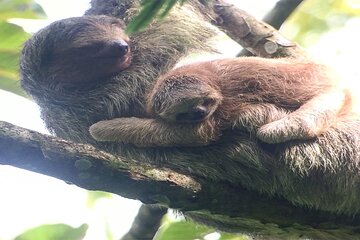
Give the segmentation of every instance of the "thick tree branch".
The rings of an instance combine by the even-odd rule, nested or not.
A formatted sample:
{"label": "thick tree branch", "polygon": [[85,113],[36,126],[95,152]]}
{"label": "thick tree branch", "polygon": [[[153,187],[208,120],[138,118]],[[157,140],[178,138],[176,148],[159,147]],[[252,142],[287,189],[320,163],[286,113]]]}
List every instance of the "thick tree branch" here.
{"label": "thick tree branch", "polygon": [[89,190],[100,190],[114,193],[129,198],[138,199],[146,203],[158,203],[185,211],[187,215],[205,222],[211,217],[218,216],[220,222],[227,220],[226,228],[242,229],[242,231],[252,233],[261,229],[260,234],[278,236],[278,231],[284,231],[285,238],[294,233],[288,229],[296,229],[303,225],[310,226],[306,228],[307,236],[320,232],[326,236],[329,229],[337,234],[343,234],[360,237],[356,232],[360,219],[344,216],[337,216],[324,212],[297,207],[280,198],[272,198],[243,188],[231,186],[226,183],[200,178],[194,179],[170,170],[149,165],[135,160],[129,161],[113,155],[100,151],[89,145],[74,143],[21,128],[5,122],[0,122],[0,164],[13,166],[55,177]]}
{"label": "thick tree branch", "polygon": [[77,144],[58,138],[42,134],[21,128],[5,122],[0,122],[0,164],[13,166],[55,177],[74,184],[89,190],[101,190],[119,194],[128,198],[139,199],[144,202],[149,203],[153,203],[158,202],[155,197],[166,192],[171,194],[175,197],[182,198],[184,197],[191,198],[195,192],[201,190],[201,184],[191,178],[173,171],[169,169],[152,166],[139,163],[135,160],[131,162],[124,159],[96,149],[89,145],[81,144]]}

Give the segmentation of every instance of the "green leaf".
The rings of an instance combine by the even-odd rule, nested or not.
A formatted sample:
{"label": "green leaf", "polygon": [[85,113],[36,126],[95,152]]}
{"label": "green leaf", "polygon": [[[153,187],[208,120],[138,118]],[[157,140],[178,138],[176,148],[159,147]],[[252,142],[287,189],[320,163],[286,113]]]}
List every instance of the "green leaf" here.
{"label": "green leaf", "polygon": [[9,91],[13,92],[20,95],[25,95],[23,91],[22,91],[18,82],[19,79],[18,74],[18,66],[20,50],[21,50],[23,42],[29,37],[29,34],[25,33],[22,28],[16,25],[5,22],[0,22],[0,78],[0,88]]}
{"label": "green leaf", "polygon": [[83,239],[85,235],[88,228],[88,224],[82,224],[80,227],[76,228],[72,228],[71,226],[64,224],[55,224],[51,225],[43,225],[29,230],[17,237],[13,240],[79,240]]}
{"label": "green leaf", "polygon": [[104,198],[111,198],[112,196],[112,194],[106,192],[98,191],[88,191],[87,202],[87,206],[89,207],[93,207],[97,200]]}
{"label": "green leaf", "polygon": [[221,233],[221,236],[219,240],[251,240],[252,238],[243,234],[237,234],[225,233]]}
{"label": "green leaf", "polygon": [[134,18],[132,20],[128,25],[126,29],[127,34],[128,33],[132,33],[140,30],[144,28],[150,24],[150,23],[157,14],[161,8],[167,0],[148,0],[142,2],[142,7],[140,13]]}
{"label": "green leaf", "polygon": [[18,82],[19,79],[18,74],[18,70],[19,54],[22,47],[23,42],[29,37],[29,34],[25,33],[22,28],[16,25],[5,22],[0,22],[0,78],[0,88],[9,91],[13,92],[17,94],[25,96],[24,92],[22,91]]}
{"label": "green leaf", "polygon": [[184,240],[203,239],[204,236],[215,231],[214,229],[201,225],[199,225],[189,221],[179,221],[181,222],[176,222],[168,223],[161,227],[154,238],[154,240],[175,240],[179,239]]}
{"label": "green leaf", "polygon": [[21,49],[24,41],[27,40],[30,35],[27,33],[20,27],[14,24],[9,23],[4,21],[2,23],[0,20],[0,40],[1,38],[0,45],[0,50],[15,50],[19,53]]}
{"label": "green leaf", "polygon": [[166,6],[165,6],[163,11],[162,12],[159,16],[160,19],[164,18],[174,6],[177,2],[177,0],[169,0],[166,2]]}
{"label": "green leaf", "polygon": [[7,19],[12,18],[37,18],[46,16],[41,6],[32,0],[0,0],[0,72],[0,88],[21,95],[25,96],[25,93],[21,90],[19,82],[18,72],[19,66],[18,68],[19,56],[23,42],[28,39],[30,35],[24,31],[21,27],[7,22]]}

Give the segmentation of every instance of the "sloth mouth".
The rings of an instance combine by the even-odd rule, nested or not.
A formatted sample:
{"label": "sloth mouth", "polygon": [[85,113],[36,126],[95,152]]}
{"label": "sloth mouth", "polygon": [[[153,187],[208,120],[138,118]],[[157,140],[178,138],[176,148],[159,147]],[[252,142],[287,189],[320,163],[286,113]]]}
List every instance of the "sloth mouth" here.
{"label": "sloth mouth", "polygon": [[95,62],[96,60],[99,64],[101,61],[101,65],[110,67],[117,70],[114,71],[117,72],[118,72],[123,69],[128,67],[131,63],[132,57],[130,53],[131,52],[128,52],[124,55],[115,52],[113,53],[102,54],[97,56],[96,55]]}
{"label": "sloth mouth", "polygon": [[126,55],[122,58],[121,59],[119,62],[119,65],[118,65],[121,71],[122,70],[125,68],[129,67],[129,66],[131,63],[131,56],[132,55],[128,54]]}
{"label": "sloth mouth", "polygon": [[125,54],[123,54],[115,52],[110,52],[106,53],[103,53],[96,56],[97,58],[102,59],[117,59],[125,61],[128,61],[130,58],[130,52],[128,52]]}

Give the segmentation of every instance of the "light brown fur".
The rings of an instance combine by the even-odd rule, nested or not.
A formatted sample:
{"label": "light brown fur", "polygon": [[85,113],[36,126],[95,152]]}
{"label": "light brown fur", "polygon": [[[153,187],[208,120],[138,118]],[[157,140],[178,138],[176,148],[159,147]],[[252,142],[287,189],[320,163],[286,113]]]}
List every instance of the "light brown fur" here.
{"label": "light brown fur", "polygon": [[281,59],[266,59],[254,57],[216,60],[192,64],[178,68],[159,78],[147,96],[147,111],[158,120],[133,118],[129,119],[123,118],[99,122],[90,128],[91,135],[98,140],[119,141],[134,144],[138,146],[192,146],[205,145],[219,139],[223,130],[231,128],[244,128],[252,132],[257,132],[257,136],[262,140],[269,143],[283,142],[295,139],[309,139],[320,135],[340,116],[345,106],[345,102],[348,97],[346,91],[336,88],[336,80],[332,72],[324,66],[305,60]]}

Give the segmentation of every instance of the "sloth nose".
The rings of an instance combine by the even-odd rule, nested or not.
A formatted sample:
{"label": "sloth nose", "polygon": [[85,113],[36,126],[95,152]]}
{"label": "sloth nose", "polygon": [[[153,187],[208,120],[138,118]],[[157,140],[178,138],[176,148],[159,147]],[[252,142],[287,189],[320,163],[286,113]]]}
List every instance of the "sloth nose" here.
{"label": "sloth nose", "polygon": [[129,46],[127,42],[121,39],[119,40],[112,41],[109,45],[110,50],[116,53],[123,55],[127,54],[129,51]]}

